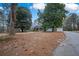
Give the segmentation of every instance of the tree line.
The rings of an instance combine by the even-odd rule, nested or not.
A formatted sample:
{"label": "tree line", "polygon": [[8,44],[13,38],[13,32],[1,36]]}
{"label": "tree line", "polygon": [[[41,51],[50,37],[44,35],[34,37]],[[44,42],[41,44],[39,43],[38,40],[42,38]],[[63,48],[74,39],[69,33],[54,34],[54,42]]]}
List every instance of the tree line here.
{"label": "tree line", "polygon": [[8,16],[8,22],[7,20],[8,24],[8,31],[9,35],[15,35],[16,29],[20,29],[22,32],[26,30],[30,29],[32,22],[31,17],[32,19],[32,15],[29,9],[24,7],[18,7],[18,4],[16,3],[2,3],[2,6],[6,12],[8,11],[8,15],[7,13]]}
{"label": "tree line", "polygon": [[62,24],[64,23],[62,23],[64,19],[65,18],[67,13],[69,12],[64,9],[65,5],[66,4],[58,3],[47,3],[47,5],[45,7],[44,12],[40,12],[42,11],[38,10],[38,15],[39,19],[38,17],[38,22],[42,24],[42,28],[43,28],[45,32],[48,28],[52,28],[52,31],[56,31],[56,28],[61,27],[62,27]]}
{"label": "tree line", "polygon": [[63,22],[63,30],[70,31],[72,31],[79,30],[79,15],[78,15],[75,13],[70,13],[65,19]]}
{"label": "tree line", "polygon": [[[65,11],[65,4],[61,3],[47,3],[44,10],[43,11],[42,13],[41,10],[38,10],[37,16],[38,14],[38,19],[35,21],[39,23],[37,24],[39,24],[41,29],[44,31],[45,31],[50,28],[52,28],[52,33],[54,30],[55,32],[58,27],[63,27],[64,29],[68,29],[69,31],[70,25],[72,29],[75,29],[77,24],[77,29],[79,26],[79,20],[78,22],[79,18],[76,14],[72,13],[74,14],[70,14],[70,16],[68,17],[65,15],[69,13],[66,9]],[[32,15],[29,9],[27,8],[22,7],[18,7],[18,4],[16,3],[12,3],[6,4],[8,3],[3,3],[2,5],[5,11],[8,11],[8,31],[10,35],[15,35],[15,30],[16,28],[18,32],[19,30],[19,29],[23,32],[30,29],[32,25],[32,18],[31,20],[32,16]]]}

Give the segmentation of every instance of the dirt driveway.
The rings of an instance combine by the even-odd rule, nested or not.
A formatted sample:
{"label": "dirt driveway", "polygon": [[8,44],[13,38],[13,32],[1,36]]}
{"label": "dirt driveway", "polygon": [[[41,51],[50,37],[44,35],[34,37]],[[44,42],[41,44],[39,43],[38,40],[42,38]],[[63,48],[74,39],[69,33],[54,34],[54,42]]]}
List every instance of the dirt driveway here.
{"label": "dirt driveway", "polygon": [[52,52],[60,42],[61,41],[62,41],[64,37],[64,33],[60,32],[27,32],[25,33],[17,33],[13,39],[9,39],[8,41],[1,41],[0,44],[0,55],[4,55],[4,56],[6,55],[11,56],[9,55],[17,56],[15,55],[21,56],[19,55],[24,56],[48,56],[46,55],[51,56],[52,54]]}

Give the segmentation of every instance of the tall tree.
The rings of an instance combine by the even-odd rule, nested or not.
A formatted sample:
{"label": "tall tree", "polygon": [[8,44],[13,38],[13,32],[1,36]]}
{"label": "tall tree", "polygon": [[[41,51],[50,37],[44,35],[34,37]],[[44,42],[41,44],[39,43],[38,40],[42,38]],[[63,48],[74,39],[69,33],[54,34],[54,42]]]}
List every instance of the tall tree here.
{"label": "tall tree", "polygon": [[56,3],[47,3],[47,4],[44,11],[43,16],[43,22],[42,23],[43,27],[45,30],[46,32],[46,29],[51,28],[52,28],[52,32],[53,31],[58,27],[62,26],[62,22],[64,17],[66,16],[64,15],[68,12],[64,9],[65,5],[64,4]]}
{"label": "tall tree", "polygon": [[41,12],[42,11],[38,9],[38,14],[37,12],[38,17],[37,22],[40,24],[38,25],[42,25],[40,27],[44,29],[45,32],[46,30],[46,26],[44,26],[44,14],[45,13]]}
{"label": "tall tree", "polygon": [[9,14],[9,21],[10,19],[9,26],[9,34],[11,35],[15,35],[15,30],[14,26],[16,18],[16,9],[17,3],[3,3],[2,5],[4,9],[5,10],[9,12],[8,16]]}
{"label": "tall tree", "polygon": [[70,17],[72,24],[71,23],[72,27],[72,31],[73,30],[77,29],[77,21],[76,20],[78,16],[76,15],[78,14],[72,13]]}
{"label": "tall tree", "polygon": [[9,34],[11,35],[15,35],[15,28],[14,24],[15,26],[16,16],[16,8],[17,4],[16,3],[12,3],[11,5],[11,9],[10,18],[10,27]]}
{"label": "tall tree", "polygon": [[[6,21],[7,25],[7,32],[9,32],[10,28],[9,27],[10,21],[10,17],[9,13],[10,15],[10,10],[11,4],[9,3],[10,4],[6,3],[2,3],[3,11],[3,12],[7,19],[7,23]],[[7,12],[6,14],[4,13]]]}
{"label": "tall tree", "polygon": [[79,30],[79,15],[77,18],[77,26],[78,28],[77,29]]}
{"label": "tall tree", "polygon": [[70,14],[70,15],[66,17],[63,24],[64,30],[77,30],[78,24],[77,25],[78,21],[78,17],[77,14],[73,13]]}
{"label": "tall tree", "polygon": [[3,10],[1,8],[0,10],[0,32],[4,32],[4,18],[5,18],[3,14]]}
{"label": "tall tree", "polygon": [[16,17],[17,21],[16,19],[16,26],[15,24],[16,28],[20,28],[22,32],[25,30],[26,30],[30,29],[32,22],[31,18],[32,16],[29,9],[27,8],[22,7],[18,7],[16,13],[17,13]]}

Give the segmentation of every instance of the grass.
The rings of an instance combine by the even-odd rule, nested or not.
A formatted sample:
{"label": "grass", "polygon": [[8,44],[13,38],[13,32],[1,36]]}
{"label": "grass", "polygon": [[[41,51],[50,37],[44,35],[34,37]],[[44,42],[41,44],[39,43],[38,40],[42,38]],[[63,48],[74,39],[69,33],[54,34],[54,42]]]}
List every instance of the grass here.
{"label": "grass", "polygon": [[0,36],[0,42],[7,41],[8,41],[13,38],[14,37],[12,37],[8,35],[4,36]]}

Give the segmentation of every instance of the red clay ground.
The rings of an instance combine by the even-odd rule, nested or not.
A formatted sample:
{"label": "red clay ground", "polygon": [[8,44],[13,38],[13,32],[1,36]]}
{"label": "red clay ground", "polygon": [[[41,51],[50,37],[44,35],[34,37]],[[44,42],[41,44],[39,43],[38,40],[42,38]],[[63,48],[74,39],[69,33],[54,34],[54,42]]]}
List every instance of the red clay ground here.
{"label": "red clay ground", "polygon": [[60,32],[28,32],[26,33],[17,33],[13,39],[9,39],[8,41],[1,41],[0,44],[0,55],[2,55],[7,56],[5,55],[10,56],[10,55],[17,56],[15,55],[22,56],[51,56],[53,52],[54,49],[56,48],[60,41],[62,41],[64,38],[64,33]]}

